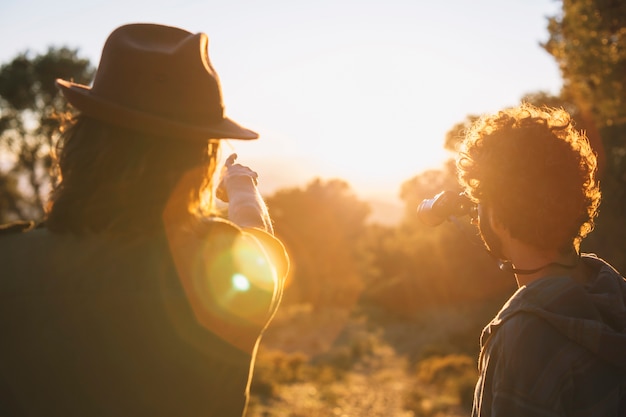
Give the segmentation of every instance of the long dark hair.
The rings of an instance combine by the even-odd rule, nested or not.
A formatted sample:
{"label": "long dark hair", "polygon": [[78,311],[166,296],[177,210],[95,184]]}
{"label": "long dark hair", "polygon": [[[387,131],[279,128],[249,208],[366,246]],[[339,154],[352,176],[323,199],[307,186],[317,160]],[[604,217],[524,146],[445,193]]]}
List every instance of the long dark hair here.
{"label": "long dark hair", "polygon": [[[97,233],[108,233],[118,235],[142,235],[161,228],[163,209],[175,199],[181,213],[186,213],[191,217],[199,211],[206,215],[213,210],[212,188],[219,146],[218,140],[196,141],[154,136],[114,126],[83,116],[68,121],[63,129],[55,153],[57,180],[47,208],[46,225],[51,231],[76,234]],[[182,190],[180,182],[184,177],[185,181]],[[173,196],[175,188],[180,195]]]}

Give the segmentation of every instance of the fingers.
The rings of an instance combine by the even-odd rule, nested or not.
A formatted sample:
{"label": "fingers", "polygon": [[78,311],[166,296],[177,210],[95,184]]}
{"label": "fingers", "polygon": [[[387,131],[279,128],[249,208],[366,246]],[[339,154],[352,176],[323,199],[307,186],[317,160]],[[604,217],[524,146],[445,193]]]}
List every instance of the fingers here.
{"label": "fingers", "polygon": [[226,172],[222,175],[230,176],[234,176],[241,175],[249,176],[255,179],[259,176],[257,173],[247,166],[239,164],[234,164],[238,156],[235,152],[226,159],[224,163],[224,167]]}
{"label": "fingers", "polygon": [[217,192],[217,196],[220,200],[228,202],[227,192],[231,183],[235,178],[248,177],[251,179],[254,186],[258,186],[258,173],[247,166],[236,163],[235,162],[238,156],[235,152],[226,159],[222,168],[218,185],[216,192]]}
{"label": "fingers", "polygon": [[224,164],[227,167],[229,167],[233,165],[235,160],[237,159],[237,155],[238,154],[234,153],[227,158]]}
{"label": "fingers", "polygon": [[228,168],[227,177],[231,178],[236,177],[247,176],[252,178],[256,182],[258,175],[255,171],[246,166],[238,164],[234,164]]}

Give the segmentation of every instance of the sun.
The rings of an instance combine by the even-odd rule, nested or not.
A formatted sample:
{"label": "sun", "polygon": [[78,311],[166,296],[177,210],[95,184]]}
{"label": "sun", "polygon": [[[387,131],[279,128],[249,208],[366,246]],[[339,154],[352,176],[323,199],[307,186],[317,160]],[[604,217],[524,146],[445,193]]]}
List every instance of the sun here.
{"label": "sun", "polygon": [[266,177],[289,183],[295,178],[340,178],[346,180],[359,193],[385,193],[395,195],[403,182],[428,169],[439,169],[453,156],[444,147],[446,128],[451,128],[457,121],[447,110],[451,103],[450,92],[441,90],[442,83],[456,89],[455,65],[436,51],[409,44],[380,42],[354,45],[340,45],[335,48],[320,50],[303,60],[287,62],[271,77],[267,75],[258,92],[272,97],[272,101],[263,103],[264,110],[280,115],[280,123],[271,124],[260,121],[261,137],[257,143],[231,143],[242,150],[238,154],[273,161]]}

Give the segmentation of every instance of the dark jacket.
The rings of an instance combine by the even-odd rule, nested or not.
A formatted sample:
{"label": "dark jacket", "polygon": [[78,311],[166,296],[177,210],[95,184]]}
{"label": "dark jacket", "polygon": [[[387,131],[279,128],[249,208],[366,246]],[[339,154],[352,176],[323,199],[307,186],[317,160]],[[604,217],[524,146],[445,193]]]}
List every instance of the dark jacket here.
{"label": "dark jacket", "polygon": [[[211,222],[189,234],[186,243],[163,232],[137,240],[107,238],[101,236],[81,237],[53,234],[44,227],[24,232],[0,232],[0,416],[116,416],[241,416],[245,409],[254,353],[260,337],[277,306],[288,261],[281,243],[262,231],[246,232],[227,222]],[[247,262],[257,262],[253,268]]]}
{"label": "dark jacket", "polygon": [[476,398],[472,415],[484,417],[490,416],[517,417],[541,416],[546,417],[566,416],[621,417],[626,416],[626,280],[606,262],[591,255],[583,255],[582,260],[594,272],[586,284],[580,284],[568,276],[545,277],[520,288],[509,300],[490,324],[484,329],[481,339],[480,376],[476,389]]}

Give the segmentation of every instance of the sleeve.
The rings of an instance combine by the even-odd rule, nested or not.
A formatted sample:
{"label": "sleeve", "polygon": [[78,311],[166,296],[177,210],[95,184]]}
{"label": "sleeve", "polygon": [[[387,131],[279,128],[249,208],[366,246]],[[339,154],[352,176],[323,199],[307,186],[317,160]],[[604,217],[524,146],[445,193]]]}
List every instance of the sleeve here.
{"label": "sleeve", "polygon": [[289,272],[289,256],[284,246],[280,240],[273,235],[266,231],[258,228],[252,228],[248,229],[245,229],[245,232],[254,237],[262,248],[269,260],[270,264],[274,270],[277,278],[277,291],[275,299],[274,311],[277,309],[282,297],[286,280]]}
{"label": "sleeve", "polygon": [[288,259],[282,243],[270,234],[259,229],[241,229],[229,221],[215,219],[203,224],[201,229],[189,234],[168,235],[168,240],[178,275],[198,323],[224,340],[242,350],[249,352],[253,350],[261,334],[275,313],[281,299],[285,277],[288,269]]}

